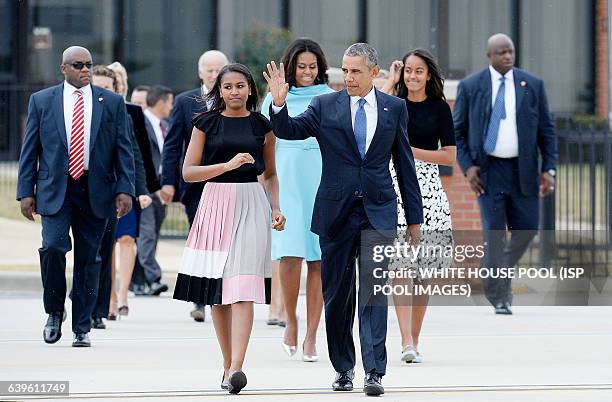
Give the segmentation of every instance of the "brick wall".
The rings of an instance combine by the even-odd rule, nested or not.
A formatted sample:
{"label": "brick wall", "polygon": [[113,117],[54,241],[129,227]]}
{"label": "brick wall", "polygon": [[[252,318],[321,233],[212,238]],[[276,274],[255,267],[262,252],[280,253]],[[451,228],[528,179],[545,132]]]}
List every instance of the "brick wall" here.
{"label": "brick wall", "polygon": [[[452,176],[442,176],[441,181],[448,198],[451,214],[453,230],[481,230],[480,211],[479,206],[475,195],[472,191],[463,174],[459,166],[456,162],[453,167],[453,172]],[[456,83],[446,81],[445,95],[452,110],[456,94]]]}
{"label": "brick wall", "polygon": [[595,30],[595,76],[595,112],[598,117],[607,117],[609,112],[609,54],[608,31],[608,0],[597,0],[596,5]]}

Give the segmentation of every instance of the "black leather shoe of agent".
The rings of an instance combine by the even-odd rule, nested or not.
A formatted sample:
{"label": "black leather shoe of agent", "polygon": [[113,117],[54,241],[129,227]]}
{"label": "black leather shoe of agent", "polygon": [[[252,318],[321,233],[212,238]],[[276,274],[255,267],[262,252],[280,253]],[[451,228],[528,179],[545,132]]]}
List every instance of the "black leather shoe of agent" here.
{"label": "black leather shoe of agent", "polygon": [[147,296],[148,294],[146,287],[142,284],[138,284],[140,285],[134,285],[133,288],[133,292],[135,296]]}
{"label": "black leather shoe of agent", "polygon": [[72,346],[75,347],[89,347],[91,346],[91,342],[87,333],[74,333]]}
{"label": "black leather shoe of agent", "polygon": [[371,373],[367,373],[364,382],[364,393],[368,396],[378,396],[384,394],[384,388],[381,382],[381,377],[378,373],[372,372]]}
{"label": "black leather shoe of agent", "polygon": [[511,307],[509,303],[497,303],[495,307],[495,314],[506,315],[512,315],[513,313],[511,309]]}
{"label": "black leather shoe of agent", "polygon": [[343,372],[337,372],[335,379],[332,385],[334,391],[353,391],[353,385],[352,381],[354,377],[354,370],[353,369]]}
{"label": "black leather shoe of agent", "polygon": [[204,322],[205,320],[205,305],[201,304],[194,304],[194,309],[190,312],[190,316],[197,322]]}
{"label": "black leather shoe of agent", "polygon": [[106,326],[102,318],[98,317],[94,317],[96,318],[92,318],[92,328],[97,329],[106,329]]}
{"label": "black leather shoe of agent", "polygon": [[149,295],[154,296],[159,296],[162,292],[166,292],[168,290],[168,286],[165,284],[158,282],[154,282],[156,283],[151,284],[149,288]]}
{"label": "black leather shoe of agent", "polygon": [[43,330],[43,338],[46,343],[51,344],[56,343],[60,339],[62,335],[61,331],[61,327],[63,319],[63,312],[59,312],[55,313],[49,314],[47,321]]}

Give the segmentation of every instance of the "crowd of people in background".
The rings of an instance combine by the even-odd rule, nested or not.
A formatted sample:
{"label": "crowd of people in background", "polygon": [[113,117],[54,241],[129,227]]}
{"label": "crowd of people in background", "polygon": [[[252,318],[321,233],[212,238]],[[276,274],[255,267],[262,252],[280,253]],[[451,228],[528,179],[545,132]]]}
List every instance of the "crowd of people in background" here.
{"label": "crowd of people in background", "polygon": [[[65,253],[72,248],[68,233],[72,228],[75,254],[74,280],[71,292],[73,347],[90,346],[89,329],[106,329],[105,320],[117,320],[130,314],[128,294],[156,296],[168,291],[156,253],[161,229],[170,202],[182,202],[190,228],[172,297],[193,303],[190,318],[204,323],[208,305],[223,357],[222,388],[236,394],[248,384],[243,368],[253,323],[253,303],[271,304],[267,324],[285,328],[278,345],[290,358],[300,350],[303,362],[318,362],[317,336],[322,310],[325,314],[328,353],[336,374],[332,386],[335,391],[352,391],[356,356],[352,333],[355,309],[358,313],[366,395],[381,395],[386,367],[387,302],[364,291],[363,257],[359,250],[363,230],[399,232],[395,239],[378,238],[381,243],[454,244],[450,207],[437,166],[458,164],[479,201],[486,245],[483,267],[514,267],[538,230],[538,200],[555,189],[556,139],[542,80],[514,66],[514,44],[508,36],[496,33],[487,42],[488,67],[462,80],[452,112],[444,94],[444,73],[428,50],[413,49],[381,71],[376,50],[366,43],[352,44],[341,59],[346,90],[334,91],[328,84],[328,64],[321,46],[311,39],[297,39],[286,48],[278,66],[272,60],[263,74],[270,90],[260,103],[252,71],[215,49],[204,52],[198,60],[197,70],[201,86],[174,96],[172,89],[152,83],[129,88],[127,71],[119,62],[95,66],[88,49],[72,45],[62,54],[63,83],[32,95],[20,161],[17,194],[23,215],[32,221],[35,213],[41,215],[43,244],[40,253],[45,312],[49,315],[42,334],[46,343],[58,342],[65,314]],[[407,363],[423,363],[420,335],[428,304],[427,296],[395,296],[394,303],[401,337],[398,358]],[[496,314],[512,315],[512,295],[510,279],[485,280],[485,293]],[[296,312],[303,266],[306,270],[306,327],[302,338]],[[389,269],[402,269],[403,261],[389,259]],[[451,260],[418,262],[450,267]],[[431,278],[419,276],[413,281],[426,284]],[[395,279],[394,284],[412,284],[412,280]]]}

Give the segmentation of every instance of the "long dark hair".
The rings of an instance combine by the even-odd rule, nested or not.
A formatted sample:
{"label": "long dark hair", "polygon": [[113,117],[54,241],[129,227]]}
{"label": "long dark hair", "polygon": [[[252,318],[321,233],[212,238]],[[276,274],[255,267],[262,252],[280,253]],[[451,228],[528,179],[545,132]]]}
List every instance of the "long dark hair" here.
{"label": "long dark hair", "polygon": [[212,106],[210,110],[217,110],[221,111],[225,110],[226,106],[221,94],[221,84],[223,76],[228,73],[233,72],[242,74],[246,79],[251,93],[248,97],[246,106],[249,111],[255,111],[258,103],[258,98],[257,87],[250,71],[245,65],[238,63],[233,63],[225,66],[221,69],[216,79],[213,87],[207,95],[206,100],[212,101]]}
{"label": "long dark hair", "polygon": [[[431,53],[424,49],[416,49],[409,52],[403,57],[402,61],[404,65],[409,57],[413,55],[422,59],[426,64],[431,78],[427,81],[425,90],[427,97],[438,98],[446,101],[443,90],[444,86],[444,78],[440,67]],[[402,67],[399,81],[396,85],[396,92],[397,96],[403,99],[407,98],[408,94],[408,89],[404,80],[404,67]]]}
{"label": "long dark hair", "polygon": [[317,61],[318,74],[314,81],[314,84],[323,84],[328,83],[327,71],[328,67],[323,51],[318,43],[308,38],[299,38],[288,45],[281,60],[285,68],[285,81],[289,84],[289,88],[297,86],[296,78],[297,60],[300,53],[307,52],[313,53],[316,57]]}

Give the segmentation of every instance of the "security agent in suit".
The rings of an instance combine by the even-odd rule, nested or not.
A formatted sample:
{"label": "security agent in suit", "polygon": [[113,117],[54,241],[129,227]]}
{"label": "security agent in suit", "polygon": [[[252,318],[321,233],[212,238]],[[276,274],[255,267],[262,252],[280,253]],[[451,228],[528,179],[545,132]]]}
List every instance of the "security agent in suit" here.
{"label": "security agent in suit", "polygon": [[[151,87],[142,85],[134,88],[130,99],[131,103],[126,103],[127,111],[132,120],[134,132],[142,158],[146,175],[146,180],[147,194],[155,193],[161,188],[157,171],[155,169],[152,158],[151,144],[148,133],[145,127],[145,117],[143,111],[147,107],[146,102],[146,96]],[[145,287],[146,281],[143,269],[136,258],[135,266],[132,275],[130,287],[134,294],[139,296],[146,295],[147,291]]]}
{"label": "security agent in suit", "polygon": [[90,85],[92,60],[90,52],[85,48],[74,46],[64,51],[60,68],[66,80],[61,84],[31,95],[23,144],[19,164],[17,198],[20,202],[22,214],[29,220],[34,220],[33,214],[40,214],[42,223],[42,246],[39,250],[42,276],[44,307],[49,316],[43,332],[45,343],[55,343],[60,339],[62,318],[66,293],[65,267],[66,263],[65,254],[71,249],[70,228],[74,236],[74,260],[72,312],[73,347],[90,346],[89,333],[91,326],[91,317],[97,295],[100,261],[100,244],[108,219],[114,216],[122,216],[129,212],[134,191],[134,163],[127,131],[125,105],[121,97],[109,91]]}
{"label": "security agent in suit", "polygon": [[[514,267],[537,232],[539,221],[539,197],[548,196],[554,190],[557,155],[556,137],[542,80],[514,67],[514,45],[511,39],[502,33],[489,37],[487,53],[490,66],[460,81],[453,113],[459,163],[472,189],[478,197],[485,242],[485,254],[480,266],[495,269],[501,267]],[[494,307],[497,314],[511,314],[512,294],[510,279],[482,279],[486,297]],[[511,232],[511,240],[506,244],[506,229]]]}
{"label": "security agent in suit", "polygon": [[[108,220],[100,248],[101,262],[98,296],[92,315],[92,329],[105,329],[106,325],[103,319],[117,320],[117,311],[109,311],[109,305],[111,300],[114,280],[113,276],[114,270],[112,269],[114,256],[114,249],[116,241],[116,231],[118,220],[115,216]],[[134,124],[130,114],[129,105],[137,108],[142,116],[144,129],[144,117],[139,106],[125,103],[128,114],[126,127],[131,144],[132,151],[134,156],[135,174],[135,190],[137,203],[132,207],[136,209],[136,214],[140,214],[140,208],[146,208],[151,201],[146,185],[146,170],[134,128]],[[117,93],[117,78],[114,72],[106,66],[93,66],[93,74],[92,81],[94,85]],[[134,243],[124,243],[128,247],[134,247]],[[145,130],[146,143],[149,148],[148,137]],[[151,154],[149,149],[149,160]]]}
{"label": "security agent in suit", "polygon": [[[408,114],[404,100],[377,91],[371,82],[379,72],[377,51],[365,43],[357,43],[350,46],[345,52],[342,63],[346,90],[316,97],[305,112],[293,118],[288,116],[285,100],[288,89],[282,64],[279,72],[273,62],[264,75],[268,82],[273,99],[270,112],[273,129],[276,136],[287,140],[302,140],[312,136],[318,139],[322,157],[322,175],[314,206],[311,230],[319,235],[322,254],[321,270],[329,355],[337,374],[332,386],[335,391],[350,391],[353,387],[355,353],[352,332],[355,305],[356,259],[359,259],[359,275],[360,289],[358,309],[362,360],[366,375],[364,389],[366,395],[379,395],[385,392],[380,380],[386,371],[386,347],[387,309],[386,298],[376,297],[370,288],[373,280],[361,251],[362,232],[397,231],[397,199],[388,167],[391,156],[397,168],[399,185],[408,225],[407,240],[412,244],[418,242],[420,224],[423,220],[422,202],[413,159],[407,135]],[[389,242],[381,236],[374,236],[381,242]]]}
{"label": "security agent in suit", "polygon": [[[164,202],[169,203],[173,201],[179,201],[184,204],[190,228],[194,219],[204,186],[204,182],[187,183],[183,180],[181,170],[186,151],[190,140],[193,127],[191,121],[196,114],[207,111],[209,107],[204,99],[213,86],[221,68],[229,63],[227,57],[221,52],[217,50],[208,50],[201,55],[198,62],[198,73],[202,83],[201,87],[180,94],[176,97],[170,120],[169,129],[162,156],[162,175],[161,180],[162,188],[161,195]],[[201,322],[205,320],[205,312],[204,305],[194,304],[194,308],[189,315],[196,321]]]}
{"label": "security agent in suit", "polygon": [[[160,194],[161,190],[150,195],[153,201],[150,207],[143,210],[140,217],[139,237],[137,238],[138,262],[143,268],[146,282],[149,286],[149,295],[156,296],[168,290],[167,284],[161,283],[162,270],[156,258],[157,245],[162,224],[166,214],[166,207]],[[173,95],[170,89],[156,84],[147,94],[147,103],[148,107],[145,111],[145,126],[151,145],[151,152],[153,164],[159,178],[162,170],[161,161],[161,156],[168,130],[166,121],[173,107]]]}

